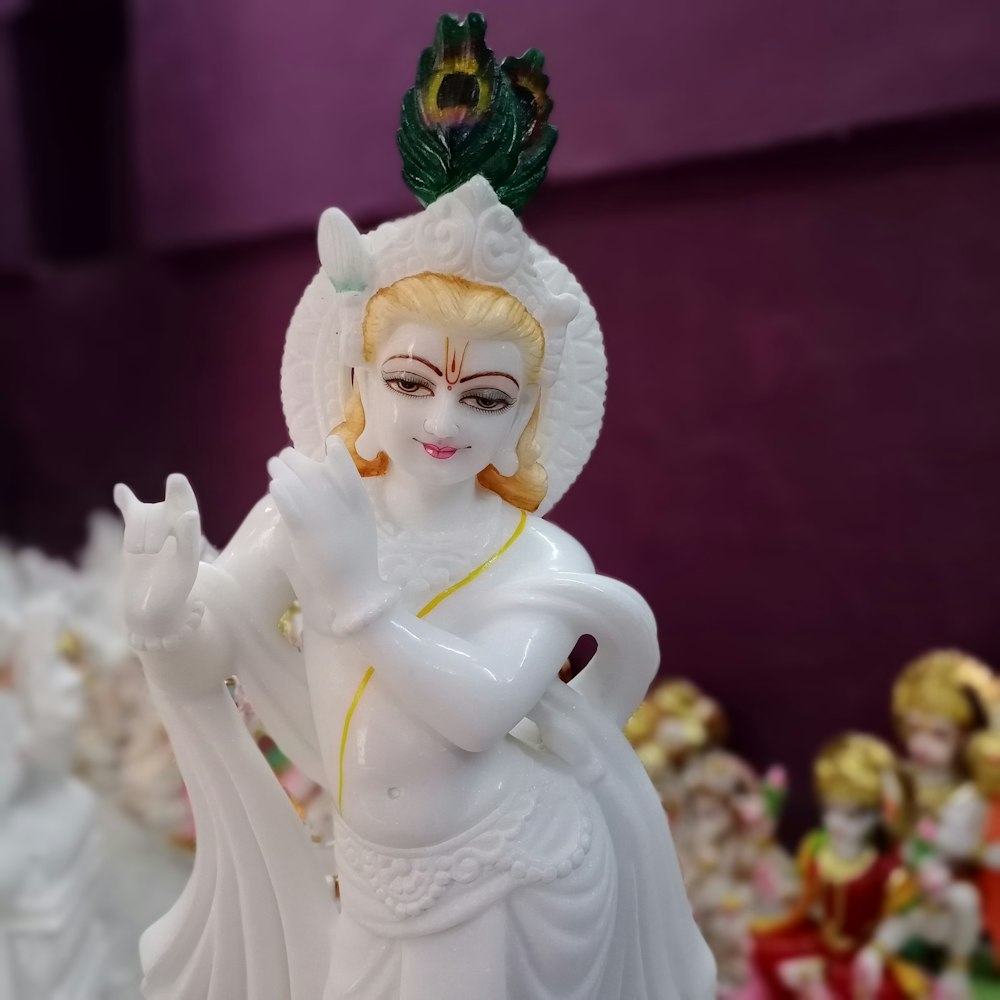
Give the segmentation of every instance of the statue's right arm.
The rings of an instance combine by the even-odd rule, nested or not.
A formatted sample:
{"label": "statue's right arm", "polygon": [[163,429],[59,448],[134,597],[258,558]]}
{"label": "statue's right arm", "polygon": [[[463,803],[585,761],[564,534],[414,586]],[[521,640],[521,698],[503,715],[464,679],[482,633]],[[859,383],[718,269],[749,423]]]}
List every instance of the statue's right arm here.
{"label": "statue's right arm", "polygon": [[125,485],[116,486],[115,499],[125,519],[123,580],[125,616],[131,642],[141,659],[150,682],[179,699],[190,699],[217,690],[233,672],[242,630],[251,631],[269,621],[273,625],[293,598],[287,578],[278,566],[282,539],[277,529],[277,515],[268,497],[258,503],[213,563],[201,562],[202,544],[200,518],[194,494],[185,476],[170,475],[163,502],[142,504]]}

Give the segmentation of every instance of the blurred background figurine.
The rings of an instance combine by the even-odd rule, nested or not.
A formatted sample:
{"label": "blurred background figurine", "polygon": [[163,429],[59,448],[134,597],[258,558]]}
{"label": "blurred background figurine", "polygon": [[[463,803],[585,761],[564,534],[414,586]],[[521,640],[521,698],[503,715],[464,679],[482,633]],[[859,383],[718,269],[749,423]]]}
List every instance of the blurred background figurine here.
{"label": "blurred background figurine", "polygon": [[952,794],[942,811],[935,833],[935,845],[958,873],[977,885],[981,901],[982,923],[992,945],[994,971],[1000,967],[998,952],[1000,948],[1000,730],[991,728],[978,732],[969,739],[965,754],[970,780]]}
{"label": "blurred background figurine", "polygon": [[680,809],[684,794],[684,775],[687,768],[705,751],[725,744],[728,732],[728,724],[722,706],[688,679],[671,678],[657,682],[629,720],[625,732],[646,768],[670,817],[675,817]]}
{"label": "blurred background figurine", "polygon": [[882,995],[881,985],[889,973],[907,996],[932,1000],[967,1000],[971,997],[970,962],[979,940],[981,926],[979,893],[971,883],[956,878],[949,864],[935,847],[936,829],[934,822],[925,818],[906,842],[903,852],[904,868],[898,869],[890,879],[890,895],[885,917],[879,924],[871,941],[859,954],[855,964],[854,990],[857,1000],[868,1000]]}
{"label": "blurred background figurine", "polygon": [[[852,733],[834,739],[819,752],[814,765],[815,788],[822,812],[822,827],[805,839],[798,855],[803,887],[797,903],[785,916],[755,926],[752,960],[754,980],[743,996],[771,1000],[786,998],[826,997],[837,1000],[854,1000],[855,960],[876,932],[890,902],[891,879],[901,866],[898,838],[909,807],[897,758],[886,744],[870,736]],[[873,1000],[892,1000],[906,996],[890,969],[886,969],[871,996]]]}
{"label": "blurred background figurine", "polygon": [[57,593],[48,592],[0,610],[0,849],[0,997],[22,1000],[50,1000],[57,995],[89,1000],[102,999],[106,985],[109,940],[102,913],[101,879],[106,859],[96,820],[96,802],[93,794],[70,775],[77,732],[84,706],[80,673],[61,656],[59,640],[65,626],[65,609]]}
{"label": "blurred background figurine", "polygon": [[85,710],[77,744],[76,767],[81,776],[145,827],[180,844],[190,844],[190,809],[174,756],[150,698],[139,661],[128,644],[120,582],[122,563],[122,524],[120,518],[105,512],[95,512],[88,520],[88,539],[79,557],[72,589],[72,616],[64,640],[72,650],[84,684]]}
{"label": "blurred background figurine", "polygon": [[746,981],[750,921],[781,912],[791,904],[799,887],[793,859],[774,838],[788,782],[781,768],[771,768],[762,779],[746,761],[728,751],[710,750],[693,760],[684,771],[682,805],[673,826],[679,857],[695,918],[715,956],[718,965],[720,987],[728,991]]}
{"label": "blurred background figurine", "polygon": [[970,738],[988,726],[997,702],[997,683],[990,669],[975,658],[957,650],[937,650],[923,655],[906,666],[895,683],[892,694],[892,717],[904,753],[907,771],[914,788],[916,820],[924,818],[938,819],[952,795],[968,781],[969,774],[966,750]]}

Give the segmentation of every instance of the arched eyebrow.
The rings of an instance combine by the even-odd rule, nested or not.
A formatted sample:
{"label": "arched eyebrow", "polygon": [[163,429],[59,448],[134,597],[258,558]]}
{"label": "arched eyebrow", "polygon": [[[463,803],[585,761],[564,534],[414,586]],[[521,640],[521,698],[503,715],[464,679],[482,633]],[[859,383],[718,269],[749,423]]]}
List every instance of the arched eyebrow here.
{"label": "arched eyebrow", "polygon": [[423,363],[432,370],[439,376],[443,376],[442,370],[432,363],[420,356],[409,354],[398,354],[386,359],[386,362],[395,359],[403,359],[414,360]]}
{"label": "arched eyebrow", "polygon": [[489,376],[504,377],[512,381],[519,390],[520,387],[518,381],[513,376],[508,373],[500,371],[484,371],[460,378],[458,382],[463,383],[473,379]]}

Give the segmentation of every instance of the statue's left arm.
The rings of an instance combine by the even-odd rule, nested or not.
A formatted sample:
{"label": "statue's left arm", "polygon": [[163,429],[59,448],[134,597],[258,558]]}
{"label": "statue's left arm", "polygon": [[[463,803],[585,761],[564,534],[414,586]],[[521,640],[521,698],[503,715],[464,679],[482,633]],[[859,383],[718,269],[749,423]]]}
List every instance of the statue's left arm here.
{"label": "statue's left arm", "polygon": [[512,610],[491,617],[488,623],[462,637],[405,612],[395,606],[364,627],[343,636],[309,636],[310,641],[330,643],[330,654],[322,658],[333,665],[349,658],[372,663],[383,682],[411,712],[457,746],[469,751],[482,751],[498,742],[539,703],[579,638],[571,620],[562,619],[548,611]]}
{"label": "statue's left arm", "polygon": [[600,652],[574,685],[621,726],[642,698],[658,664],[655,623],[646,602],[626,585],[594,575],[588,555],[574,543],[561,558],[532,560],[523,578],[480,592],[475,615],[481,624],[463,625],[459,635],[400,608],[398,589],[379,577],[374,516],[351,459],[339,439],[330,438],[326,459],[320,463],[289,449],[270,462],[271,492],[286,528],[294,563],[289,571],[304,607],[308,647],[324,646],[314,663],[368,662],[407,708],[451,742],[468,751],[482,751],[502,738],[540,703],[581,634],[595,634]]}

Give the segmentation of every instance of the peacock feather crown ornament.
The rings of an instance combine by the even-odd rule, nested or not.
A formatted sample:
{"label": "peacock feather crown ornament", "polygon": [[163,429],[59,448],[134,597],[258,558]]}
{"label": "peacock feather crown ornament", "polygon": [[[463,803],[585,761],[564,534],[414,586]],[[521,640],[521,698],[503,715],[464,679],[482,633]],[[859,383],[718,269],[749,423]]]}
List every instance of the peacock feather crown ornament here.
{"label": "peacock feather crown ornament", "polygon": [[368,302],[376,292],[402,279],[427,272],[458,276],[476,283],[499,287],[517,299],[540,324],[545,340],[536,444],[548,476],[548,493],[539,513],[548,510],[578,476],[596,442],[603,414],[607,369],[601,332],[590,300],[565,266],[526,234],[517,215],[543,180],[557,133],[548,121],[552,107],[542,53],[535,50],[499,63],[485,43],[485,19],[472,13],[463,22],[447,15],[439,19],[435,41],[419,58],[416,81],[403,100],[397,144],[403,158],[403,179],[425,207],[422,211],[361,234],[343,212],[332,207],[322,214],[317,235],[321,268],[301,298],[288,331],[282,369],[282,402],[294,446],[314,456],[322,455],[326,437],[343,418],[353,370],[365,366],[363,331]]}
{"label": "peacock feather crown ornament", "polygon": [[520,58],[509,57],[499,64],[485,42],[486,22],[480,14],[470,13],[464,22],[447,15],[440,17],[434,45],[422,52],[415,85],[405,94],[397,142],[403,161],[403,178],[424,206],[478,175],[488,180],[500,202],[519,213],[545,177],[548,160],[557,139],[557,130],[547,122],[554,103],[547,94],[548,78],[543,72],[545,56],[534,48]]}

